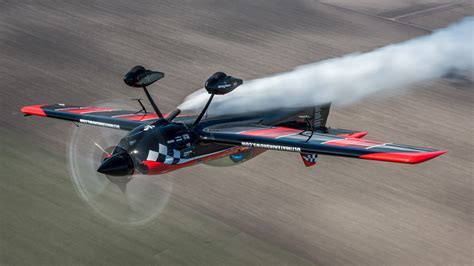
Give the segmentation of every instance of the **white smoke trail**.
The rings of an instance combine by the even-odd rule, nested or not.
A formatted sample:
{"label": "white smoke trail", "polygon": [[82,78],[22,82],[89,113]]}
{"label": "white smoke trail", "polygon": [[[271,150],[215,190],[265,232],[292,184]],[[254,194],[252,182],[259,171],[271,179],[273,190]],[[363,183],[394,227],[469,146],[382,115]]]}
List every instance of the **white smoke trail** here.
{"label": "white smoke trail", "polygon": [[[292,71],[246,82],[229,94],[215,97],[210,107],[209,114],[225,114],[267,110],[286,107],[299,107],[314,106],[330,102],[337,104],[350,104],[379,91],[399,90],[412,84],[423,81],[438,78],[454,70],[468,70],[474,68],[473,36],[474,22],[474,17],[468,17],[457,23],[426,36],[423,36],[397,44],[386,46],[364,54],[352,54],[299,67]],[[209,96],[205,90],[201,89],[187,97],[179,107],[181,110],[195,112],[201,110]]]}

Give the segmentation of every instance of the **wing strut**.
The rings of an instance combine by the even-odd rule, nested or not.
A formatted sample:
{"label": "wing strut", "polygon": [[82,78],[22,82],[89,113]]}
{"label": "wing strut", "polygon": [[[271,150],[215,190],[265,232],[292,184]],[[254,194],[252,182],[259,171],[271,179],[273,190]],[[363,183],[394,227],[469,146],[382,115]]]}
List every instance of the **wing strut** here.
{"label": "wing strut", "polygon": [[206,112],[211,102],[212,101],[215,94],[213,93],[212,93],[208,101],[203,109],[197,118],[194,122],[192,126],[194,127],[195,126],[198,124]]}
{"label": "wing strut", "polygon": [[146,87],[147,86],[144,86],[142,87],[149,101],[152,106],[152,107],[159,118],[163,118],[163,116],[161,112],[158,108],[153,99],[149,93]]}
{"label": "wing strut", "polygon": [[[142,66],[135,66],[128,71],[125,75],[123,79],[126,84],[132,87],[142,87],[152,107],[159,118],[164,118],[161,112],[158,108],[150,94],[147,89],[147,86],[150,85],[164,77],[164,73],[156,71],[147,70]],[[143,110],[144,108],[143,104],[142,106]]]}
{"label": "wing strut", "polygon": [[217,72],[210,76],[205,83],[205,87],[207,91],[211,95],[208,101],[203,109],[195,121],[192,126],[194,127],[199,124],[200,121],[206,112],[209,106],[215,95],[222,95],[226,94],[230,92],[242,84],[243,82],[241,79],[229,76],[222,72]]}

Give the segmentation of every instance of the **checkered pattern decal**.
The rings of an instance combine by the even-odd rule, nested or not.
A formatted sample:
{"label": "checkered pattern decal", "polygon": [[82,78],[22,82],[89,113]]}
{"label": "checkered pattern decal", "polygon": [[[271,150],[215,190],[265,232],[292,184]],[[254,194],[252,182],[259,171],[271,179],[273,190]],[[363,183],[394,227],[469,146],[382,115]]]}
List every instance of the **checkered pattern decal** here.
{"label": "checkered pattern decal", "polygon": [[181,158],[181,152],[178,150],[174,149],[170,149],[166,146],[162,144],[159,144],[159,148],[158,152],[151,150],[149,150],[148,156],[146,160],[163,162],[166,164],[176,164],[180,162]]}
{"label": "checkered pattern decal", "polygon": [[313,164],[317,162],[317,159],[318,155],[313,153],[301,153],[301,156],[303,160],[309,163],[312,163]]}
{"label": "checkered pattern decal", "polygon": [[304,160],[310,162],[315,163],[317,160],[318,155],[313,153],[302,153],[302,156]]}

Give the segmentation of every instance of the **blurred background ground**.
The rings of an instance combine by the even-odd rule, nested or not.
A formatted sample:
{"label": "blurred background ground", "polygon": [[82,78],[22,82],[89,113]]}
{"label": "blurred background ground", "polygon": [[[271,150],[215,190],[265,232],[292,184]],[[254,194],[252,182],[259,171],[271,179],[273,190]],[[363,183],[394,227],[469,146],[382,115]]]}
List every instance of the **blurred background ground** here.
{"label": "blurred background ground", "polygon": [[174,182],[170,200],[158,217],[145,226],[131,228],[113,224],[99,216],[78,196],[69,177],[66,151],[73,125],[67,122],[22,116],[18,110],[24,105],[61,102],[84,105],[102,100],[135,98],[142,93],[126,87],[120,79],[129,67],[138,64],[165,72],[167,77],[151,90],[163,110],[172,110],[188,94],[201,87],[207,77],[218,69],[247,80],[291,69],[296,66],[354,52],[365,51],[425,34],[474,13],[472,2],[435,0],[373,1],[307,0],[285,1],[146,1],[4,1],[0,2],[0,75],[1,79],[0,130],[0,265],[40,264],[45,265],[85,264],[234,265],[472,265],[473,235],[473,93],[472,84],[438,80],[416,85],[410,92],[389,98],[373,97],[350,107],[333,109],[329,119],[330,126],[370,131],[370,138],[450,150],[448,154],[421,165],[402,165],[327,157],[323,157],[314,169],[305,168],[298,154],[268,152],[240,166],[225,169],[200,166],[181,170],[167,175]]}

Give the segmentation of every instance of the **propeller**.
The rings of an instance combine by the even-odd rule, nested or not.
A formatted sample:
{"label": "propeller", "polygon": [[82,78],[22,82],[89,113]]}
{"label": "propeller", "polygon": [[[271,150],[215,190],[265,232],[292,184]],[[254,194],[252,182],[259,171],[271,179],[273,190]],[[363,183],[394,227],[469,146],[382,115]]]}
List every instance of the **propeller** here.
{"label": "propeller", "polygon": [[[68,165],[71,179],[79,195],[96,213],[110,221],[118,224],[131,226],[144,225],[156,218],[166,205],[172,192],[173,182],[171,176],[162,175],[152,176],[134,174],[133,162],[128,154],[124,152],[112,153],[118,143],[128,133],[124,131],[86,125],[74,128],[69,139],[68,152]],[[123,100],[94,103],[94,106],[133,110],[137,108]]]}

